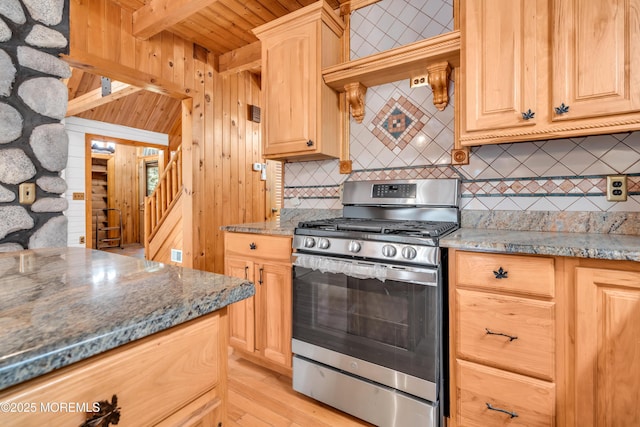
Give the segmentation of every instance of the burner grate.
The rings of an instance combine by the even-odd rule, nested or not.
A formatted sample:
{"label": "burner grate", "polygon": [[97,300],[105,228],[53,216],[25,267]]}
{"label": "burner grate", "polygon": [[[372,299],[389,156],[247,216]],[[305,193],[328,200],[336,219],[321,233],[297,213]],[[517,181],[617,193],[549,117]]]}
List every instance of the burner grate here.
{"label": "burner grate", "polygon": [[352,218],[333,218],[331,219],[310,221],[308,222],[301,222],[298,227],[301,228],[331,231],[358,232],[362,232],[374,234],[389,234],[424,237],[438,237],[457,228],[458,224],[454,222],[399,220],[383,220]]}

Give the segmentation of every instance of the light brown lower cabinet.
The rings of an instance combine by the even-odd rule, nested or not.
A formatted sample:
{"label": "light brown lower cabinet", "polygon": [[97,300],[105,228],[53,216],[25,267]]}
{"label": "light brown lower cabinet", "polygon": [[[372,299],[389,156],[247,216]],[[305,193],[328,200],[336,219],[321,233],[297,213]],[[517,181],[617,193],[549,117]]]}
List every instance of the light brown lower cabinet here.
{"label": "light brown lower cabinet", "polygon": [[576,426],[640,426],[640,272],[594,267],[577,267],[575,273],[576,290],[575,321],[575,353]]}
{"label": "light brown lower cabinet", "polygon": [[225,274],[236,277],[252,280],[256,288],[256,294],[252,297],[233,304],[229,306],[229,344],[238,355],[266,367],[287,375],[291,376],[292,362],[291,342],[292,334],[292,277],[291,254],[291,237],[243,233],[225,232]]}
{"label": "light brown lower cabinet", "polygon": [[226,307],[222,310],[74,364],[0,392],[0,402],[16,409],[14,413],[3,411],[0,415],[0,423],[3,427],[48,426],[60,426],[81,427],[87,420],[86,411],[95,412],[94,404],[103,401],[114,403],[119,415],[118,427],[136,426],[151,426],[212,427],[226,424],[227,344],[226,334],[227,320]]}
{"label": "light brown lower cabinet", "polygon": [[451,412],[448,426],[524,426],[611,427],[640,425],[640,287],[640,263],[627,261],[611,261],[562,257],[510,255],[450,250],[450,274],[449,291]]}

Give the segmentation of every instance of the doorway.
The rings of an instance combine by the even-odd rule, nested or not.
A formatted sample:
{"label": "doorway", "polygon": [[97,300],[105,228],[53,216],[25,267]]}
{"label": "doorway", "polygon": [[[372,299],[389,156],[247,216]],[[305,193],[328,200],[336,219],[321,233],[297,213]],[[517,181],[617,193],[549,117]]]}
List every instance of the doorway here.
{"label": "doorway", "polygon": [[85,194],[90,195],[86,201],[86,225],[87,247],[115,252],[140,253],[144,245],[144,198],[155,189],[155,185],[164,168],[168,147],[141,142],[86,133],[85,140],[86,147],[85,166]]}

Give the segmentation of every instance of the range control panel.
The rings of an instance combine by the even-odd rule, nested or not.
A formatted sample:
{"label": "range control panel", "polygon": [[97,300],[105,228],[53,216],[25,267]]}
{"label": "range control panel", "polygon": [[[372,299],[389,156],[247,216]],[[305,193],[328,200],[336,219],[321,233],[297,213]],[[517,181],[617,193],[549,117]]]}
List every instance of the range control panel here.
{"label": "range control panel", "polygon": [[415,183],[407,183],[405,184],[374,184],[372,197],[377,198],[416,198],[416,189],[417,187]]}

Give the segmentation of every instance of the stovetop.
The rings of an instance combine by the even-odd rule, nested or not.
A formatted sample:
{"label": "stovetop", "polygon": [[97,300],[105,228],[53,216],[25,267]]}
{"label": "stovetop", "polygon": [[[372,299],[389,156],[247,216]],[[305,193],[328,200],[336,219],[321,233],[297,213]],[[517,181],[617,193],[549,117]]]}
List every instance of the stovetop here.
{"label": "stovetop", "polygon": [[438,266],[440,262],[439,238],[459,228],[459,179],[416,179],[412,180],[367,181],[349,181],[344,183],[343,196],[343,217],[300,222],[294,231],[293,250],[300,256],[342,257],[351,259],[389,263]]}
{"label": "stovetop", "polygon": [[[361,232],[370,235],[369,239],[376,239],[375,234],[386,235],[395,235],[411,237],[439,237],[449,232],[458,228],[458,224],[454,222],[399,220],[384,220],[353,218],[332,218],[298,223],[298,229],[313,230],[317,230],[316,235],[322,235],[323,231],[335,236],[341,231],[345,232],[345,237],[350,232]],[[382,241],[386,236],[380,236]]]}
{"label": "stovetop", "polygon": [[390,263],[429,265],[438,266],[440,258],[439,238],[458,228],[458,224],[454,222],[344,218],[301,222],[294,232],[293,247],[296,253],[303,253],[335,257],[348,257],[369,260],[377,260]]}

